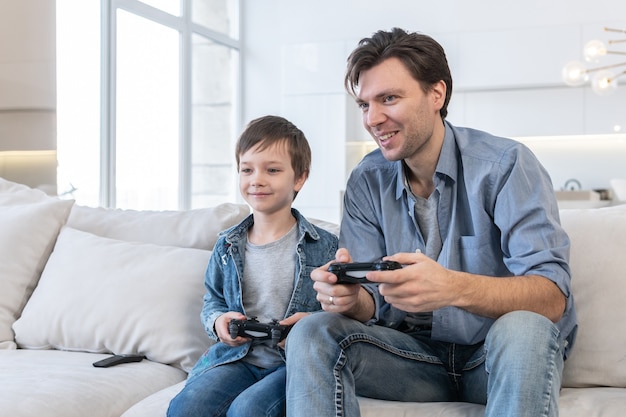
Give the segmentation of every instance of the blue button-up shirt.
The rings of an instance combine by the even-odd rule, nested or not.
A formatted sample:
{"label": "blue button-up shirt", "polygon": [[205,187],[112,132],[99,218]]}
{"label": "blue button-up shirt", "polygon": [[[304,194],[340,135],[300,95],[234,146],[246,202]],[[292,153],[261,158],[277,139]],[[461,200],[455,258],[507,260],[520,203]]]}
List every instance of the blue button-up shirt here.
{"label": "blue button-up shirt", "polygon": [[[433,180],[440,197],[437,215],[443,247],[436,261],[448,269],[497,277],[519,276],[537,274],[555,282],[567,299],[565,314],[557,325],[571,348],[576,330],[576,317],[570,283],[569,254],[569,239],[560,224],[558,207],[549,175],[529,149],[517,141],[496,137],[481,131],[455,127],[445,121],[445,137]],[[379,149],[366,156],[353,171],[347,183],[340,237],[340,247],[347,247],[355,261],[369,261],[400,252],[425,251],[425,243],[415,218],[414,199],[405,189],[402,161],[386,161]],[[433,312],[432,339],[464,344],[473,344],[484,340],[493,320],[455,307],[446,307]],[[386,303],[373,287],[376,306],[375,323],[395,328],[403,322],[406,313]]]}

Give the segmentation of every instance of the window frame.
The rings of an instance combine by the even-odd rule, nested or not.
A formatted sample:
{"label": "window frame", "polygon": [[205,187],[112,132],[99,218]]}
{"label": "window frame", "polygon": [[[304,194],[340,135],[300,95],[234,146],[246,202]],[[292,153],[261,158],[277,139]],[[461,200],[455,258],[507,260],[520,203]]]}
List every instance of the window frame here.
{"label": "window frame", "polygon": [[[192,160],[191,156],[192,148],[192,37],[197,35],[216,43],[237,50],[239,57],[236,67],[234,107],[235,119],[235,130],[240,131],[242,124],[242,49],[239,35],[235,38],[192,22],[192,0],[181,0],[181,12],[179,17],[170,14],[137,0],[101,0],[101,89],[100,100],[101,104],[100,125],[100,190],[99,195],[100,205],[104,207],[116,207],[116,127],[117,111],[116,107],[117,51],[117,9],[123,10],[178,31],[180,40],[179,117],[179,171],[178,204],[180,210],[191,209]],[[241,16],[241,0],[233,0],[237,9],[237,32],[239,32]]]}

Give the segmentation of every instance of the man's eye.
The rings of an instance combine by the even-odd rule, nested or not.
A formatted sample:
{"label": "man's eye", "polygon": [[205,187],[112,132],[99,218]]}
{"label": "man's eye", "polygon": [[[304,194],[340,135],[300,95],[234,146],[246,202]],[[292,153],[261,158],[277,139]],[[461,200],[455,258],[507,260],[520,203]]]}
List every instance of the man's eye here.
{"label": "man's eye", "polygon": [[367,110],[368,106],[366,103],[359,103],[357,107],[363,111]]}
{"label": "man's eye", "polygon": [[393,101],[396,97],[397,96],[390,95],[389,96],[385,96],[383,100],[385,102],[389,102]]}

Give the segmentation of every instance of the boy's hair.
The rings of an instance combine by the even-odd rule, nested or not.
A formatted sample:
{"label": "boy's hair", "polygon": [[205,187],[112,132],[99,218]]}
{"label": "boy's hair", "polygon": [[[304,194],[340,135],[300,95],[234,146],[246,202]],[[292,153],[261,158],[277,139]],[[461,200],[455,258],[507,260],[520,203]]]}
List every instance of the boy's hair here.
{"label": "boy's hair", "polygon": [[239,170],[240,156],[258,145],[258,150],[261,151],[275,144],[284,144],[286,147],[291,159],[291,165],[295,173],[295,178],[300,178],[303,174],[309,176],[311,165],[311,150],[308,142],[303,132],[292,123],[284,118],[277,116],[263,116],[250,122],[240,136],[236,145],[235,153],[237,166]]}
{"label": "boy's hair", "polygon": [[452,79],[445,52],[441,45],[429,36],[418,33],[411,33],[399,28],[394,28],[390,31],[378,31],[369,38],[363,38],[348,58],[348,64],[344,81],[345,89],[355,96],[359,81],[359,77],[362,72],[370,69],[387,59],[393,57],[400,59],[415,79],[421,85],[423,92],[428,92],[432,85],[442,80],[446,83],[446,96],[444,104],[440,110],[440,114],[443,120],[447,115],[447,108],[452,92]]}

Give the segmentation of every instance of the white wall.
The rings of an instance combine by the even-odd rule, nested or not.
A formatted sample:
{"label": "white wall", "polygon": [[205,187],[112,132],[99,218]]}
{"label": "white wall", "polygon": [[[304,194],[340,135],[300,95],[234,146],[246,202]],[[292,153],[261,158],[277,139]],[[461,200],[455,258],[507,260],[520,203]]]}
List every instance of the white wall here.
{"label": "white wall", "polygon": [[[242,24],[244,51],[244,122],[263,114],[273,113],[288,117],[302,129],[312,143],[314,164],[311,177],[295,204],[307,214],[332,220],[339,220],[339,194],[345,183],[346,141],[368,140],[359,124],[355,107],[343,90],[343,73],[347,56],[359,40],[380,29],[389,29],[395,26],[426,33],[436,38],[446,49],[454,80],[454,90],[448,118],[452,123],[474,127],[507,136],[574,135],[597,135],[613,133],[614,126],[619,125],[626,131],[626,87],[620,87],[616,94],[604,97],[594,96],[589,87],[579,88],[566,87],[561,80],[561,69],[568,61],[581,59],[581,48],[587,40],[612,38],[601,30],[605,26],[626,29],[626,2],[619,0],[584,1],[580,0],[529,0],[515,3],[492,0],[443,0],[436,2],[409,0],[332,0],[301,1],[285,0],[242,0],[243,9]],[[578,179],[584,184],[608,184],[608,178],[594,176],[592,169]],[[588,150],[578,151],[563,141],[565,162],[573,151],[575,159]],[[553,177],[577,178],[578,172],[554,172]],[[571,164],[564,163],[564,169],[571,170]]]}
{"label": "white wall", "polygon": [[[55,0],[0,0],[0,152],[11,151],[0,156],[0,176],[13,181],[22,182],[33,187],[43,185],[52,193],[56,193],[56,109]],[[32,153],[24,154],[20,151],[26,151]]]}
{"label": "white wall", "polygon": [[29,150],[56,149],[55,110],[56,106],[55,51],[55,0],[0,0],[0,150]]}

